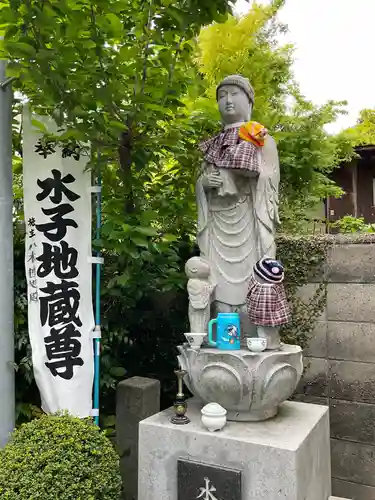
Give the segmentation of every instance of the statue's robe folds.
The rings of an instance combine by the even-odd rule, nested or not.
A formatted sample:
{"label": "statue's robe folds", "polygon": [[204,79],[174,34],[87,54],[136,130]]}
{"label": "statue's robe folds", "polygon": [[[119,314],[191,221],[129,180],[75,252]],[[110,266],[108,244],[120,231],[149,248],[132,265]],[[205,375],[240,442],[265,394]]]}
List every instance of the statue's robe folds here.
{"label": "statue's robe folds", "polygon": [[[267,136],[263,147],[257,149],[258,158],[257,167],[246,168],[230,165],[226,167],[206,163],[196,185],[196,191],[198,211],[198,227],[197,240],[201,255],[209,261],[211,266],[211,280],[216,286],[213,299],[228,306],[244,306],[254,264],[263,256],[275,257],[276,250],[275,241],[276,224],[280,221],[278,216],[279,162],[276,144],[272,136]],[[222,187],[213,189],[203,189],[202,175],[211,171],[219,171],[223,183]],[[235,153],[237,146],[243,147],[243,142],[238,140],[238,135],[230,134],[227,139],[229,150]],[[227,147],[226,156],[230,157]]]}

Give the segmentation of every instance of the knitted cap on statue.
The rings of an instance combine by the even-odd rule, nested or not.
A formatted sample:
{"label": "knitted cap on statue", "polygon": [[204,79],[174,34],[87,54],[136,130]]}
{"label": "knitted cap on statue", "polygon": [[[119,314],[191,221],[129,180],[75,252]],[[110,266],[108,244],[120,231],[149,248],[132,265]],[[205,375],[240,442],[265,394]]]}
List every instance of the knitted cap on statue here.
{"label": "knitted cap on statue", "polygon": [[284,279],[284,268],[280,261],[266,257],[264,257],[256,263],[254,267],[254,272],[257,276],[263,280],[268,283],[281,283]]}
{"label": "knitted cap on statue", "polygon": [[[249,318],[253,324],[263,326],[279,326],[290,322],[290,311],[283,284],[284,276],[284,269],[282,265],[279,261],[266,257],[263,258],[254,265],[254,276],[250,281],[250,285],[246,300]],[[256,281],[257,276],[262,282]]]}
{"label": "knitted cap on statue", "polygon": [[232,85],[236,86],[245,92],[250,102],[254,105],[255,98],[254,94],[254,90],[249,80],[241,75],[229,75],[222,80],[218,85],[216,91],[216,97],[218,101],[218,95],[220,88],[226,85]]}

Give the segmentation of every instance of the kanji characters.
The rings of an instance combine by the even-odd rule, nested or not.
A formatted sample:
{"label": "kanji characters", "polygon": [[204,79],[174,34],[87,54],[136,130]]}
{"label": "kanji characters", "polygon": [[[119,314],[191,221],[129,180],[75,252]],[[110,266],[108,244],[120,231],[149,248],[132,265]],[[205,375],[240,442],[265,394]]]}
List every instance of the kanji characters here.
{"label": "kanji characters", "polygon": [[76,278],[78,275],[77,263],[78,253],[76,249],[69,246],[67,242],[61,241],[59,245],[52,245],[48,243],[43,243],[43,252],[36,260],[40,262],[37,273],[40,278],[44,278],[53,272],[57,278],[64,279],[69,279]]}
{"label": "kanji characters", "polygon": [[48,222],[43,224],[37,224],[36,229],[41,232],[43,232],[44,236],[51,241],[55,242],[59,241],[65,237],[67,232],[68,227],[78,228],[78,224],[74,219],[64,218],[64,216],[74,211],[73,207],[69,204],[60,204],[59,206],[47,209],[42,208],[42,212],[46,215],[50,216],[52,222]]}
{"label": "kanji characters", "polygon": [[73,202],[81,197],[75,193],[67,188],[65,184],[72,184],[75,180],[74,176],[68,173],[64,178],[59,170],[53,169],[52,172],[52,178],[48,178],[42,181],[38,179],[37,182],[38,186],[43,190],[36,197],[38,201],[43,201],[46,197],[50,195],[49,199],[55,204],[60,204],[62,201],[62,195],[64,194],[69,201]]}
{"label": "kanji characters", "polygon": [[[51,169],[52,176],[43,180],[38,179],[37,184],[41,190],[36,196],[37,201],[42,202],[48,198],[50,203],[46,206],[41,206],[41,212],[51,220],[37,224],[35,217],[29,217],[28,222],[28,235],[31,241],[28,252],[28,260],[32,265],[28,270],[29,298],[30,302],[39,302],[40,325],[49,327],[49,334],[44,338],[47,360],[45,364],[53,377],[59,377],[69,381],[74,377],[74,367],[83,366],[84,361],[80,355],[81,351],[81,332],[77,329],[83,325],[79,315],[80,297],[79,284],[74,279],[78,277],[79,271],[77,267],[78,251],[64,240],[68,232],[68,228],[77,229],[78,225],[75,219],[67,216],[74,211],[73,203],[81,197],[66,186],[76,181],[72,174],[63,175],[58,169]],[[36,232],[41,233],[42,239],[42,251],[40,255],[36,254],[38,247],[35,242]],[[50,277],[44,286],[38,288],[38,279],[43,279]]]}
{"label": "kanji characters", "polygon": [[83,366],[83,359],[79,356],[81,351],[81,344],[79,340],[81,334],[71,323],[59,329],[55,328],[51,328],[50,335],[45,338],[46,352],[48,360],[45,364],[53,376],[59,376],[64,379],[69,380],[73,378],[74,372],[73,370],[74,366]]}
{"label": "kanji characters", "polygon": [[48,323],[49,327],[53,327],[60,324],[67,324],[71,322],[78,326],[82,326],[82,323],[78,315],[78,311],[80,298],[80,293],[78,289],[78,283],[70,281],[62,280],[61,283],[47,282],[46,287],[40,289],[45,295],[40,297],[40,318],[42,326]]}

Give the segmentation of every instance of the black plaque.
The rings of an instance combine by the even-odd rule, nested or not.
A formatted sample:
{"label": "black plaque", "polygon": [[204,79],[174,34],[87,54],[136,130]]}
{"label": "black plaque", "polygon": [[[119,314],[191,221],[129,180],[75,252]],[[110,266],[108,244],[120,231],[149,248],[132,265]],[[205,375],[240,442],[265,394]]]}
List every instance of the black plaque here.
{"label": "black plaque", "polygon": [[219,466],[205,464],[187,460],[178,459],[178,500],[241,500],[241,471]]}

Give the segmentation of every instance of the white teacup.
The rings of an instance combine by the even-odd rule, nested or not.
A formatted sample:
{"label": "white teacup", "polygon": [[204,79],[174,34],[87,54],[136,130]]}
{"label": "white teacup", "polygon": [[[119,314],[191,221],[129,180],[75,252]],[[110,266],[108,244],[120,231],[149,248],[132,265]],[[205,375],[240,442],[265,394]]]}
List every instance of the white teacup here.
{"label": "white teacup", "polygon": [[267,347],[267,339],[263,338],[259,338],[253,337],[255,338],[247,338],[247,348],[253,352],[263,352]]}
{"label": "white teacup", "polygon": [[201,346],[204,340],[207,335],[206,333],[185,333],[186,340],[187,340],[191,348],[199,349]]}

